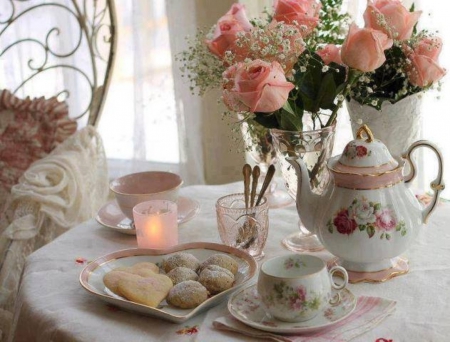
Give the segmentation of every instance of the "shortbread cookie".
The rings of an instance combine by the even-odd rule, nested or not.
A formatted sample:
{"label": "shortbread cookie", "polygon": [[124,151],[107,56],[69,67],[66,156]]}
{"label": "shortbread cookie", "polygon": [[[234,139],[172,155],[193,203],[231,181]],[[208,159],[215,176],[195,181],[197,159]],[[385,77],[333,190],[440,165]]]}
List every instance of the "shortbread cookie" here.
{"label": "shortbread cookie", "polygon": [[166,300],[171,305],[184,309],[188,309],[196,307],[205,301],[208,297],[208,292],[206,288],[197,281],[187,280],[176,285],[170,290]]}
{"label": "shortbread cookie", "polygon": [[111,290],[114,294],[120,295],[119,291],[118,290],[118,286],[119,280],[131,274],[129,273],[124,271],[118,270],[114,270],[105,274],[103,278],[103,281],[106,287]]}
{"label": "shortbread cookie", "polygon": [[141,263],[134,264],[131,268],[136,270],[143,269],[147,269],[151,270],[155,273],[159,273],[160,269],[159,268],[156,264],[149,262],[139,262]]}
{"label": "shortbread cookie", "polygon": [[201,266],[201,271],[209,265],[216,265],[226,269],[230,271],[234,276],[237,272],[239,266],[236,260],[229,256],[224,254],[214,254],[209,257],[203,262]]}
{"label": "shortbread cookie", "polygon": [[193,270],[189,268],[183,267],[177,267],[173,269],[166,275],[172,280],[172,281],[174,285],[175,285],[184,281],[188,280],[192,280],[197,281],[198,277],[197,273]]}
{"label": "shortbread cookie", "polygon": [[235,279],[233,274],[229,270],[219,266],[215,265],[209,265],[200,272],[198,281],[212,294],[216,294],[226,290],[232,287]]}
{"label": "shortbread cookie", "polygon": [[200,265],[199,261],[196,257],[191,254],[183,252],[179,252],[172,255],[166,259],[163,258],[162,267],[166,273],[170,272],[173,269],[177,267],[185,267],[196,271]]}
{"label": "shortbread cookie", "polygon": [[159,273],[159,268],[156,264],[148,262],[142,262],[134,265],[130,267],[123,267],[115,268],[114,271],[121,271],[125,272],[139,275],[144,277],[149,276],[155,273]]}
{"label": "shortbread cookie", "polygon": [[161,301],[165,299],[170,290],[174,285],[168,276],[160,274],[154,274],[146,278],[133,274],[129,274],[125,277],[119,279],[118,286],[118,291],[122,296],[131,301],[153,307],[157,307]]}

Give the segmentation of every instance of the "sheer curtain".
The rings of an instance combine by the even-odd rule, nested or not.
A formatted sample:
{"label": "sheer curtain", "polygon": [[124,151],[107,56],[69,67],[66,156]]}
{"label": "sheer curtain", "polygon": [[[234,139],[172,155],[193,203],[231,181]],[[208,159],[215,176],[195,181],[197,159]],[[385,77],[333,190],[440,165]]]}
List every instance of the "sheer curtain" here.
{"label": "sheer curtain", "polygon": [[221,113],[225,110],[220,101],[220,93],[219,89],[209,91],[202,98],[191,94],[186,79],[181,77],[180,66],[174,60],[175,55],[187,48],[186,35],[194,37],[198,28],[209,29],[230,7],[234,1],[228,0],[217,1],[213,3],[208,0],[167,0],[167,6],[173,62],[173,72],[175,79],[175,87],[176,109],[179,128],[180,148],[180,159],[181,173],[184,178],[190,180],[194,183],[199,183],[203,181],[209,184],[218,184],[237,180],[241,178],[241,169],[244,162],[243,147],[234,141],[232,129],[233,121],[228,118],[222,118]]}
{"label": "sheer curtain", "polygon": [[138,1],[116,0],[119,36],[117,58],[111,86],[100,125],[100,131],[105,141],[105,147],[110,160],[111,179],[125,173],[147,170],[163,170],[177,172],[182,176],[185,185],[207,183],[212,184],[229,182],[239,179],[244,153],[235,153],[243,150],[231,140],[232,133],[230,125],[220,117],[223,109],[218,102],[220,95],[218,90],[210,92],[201,98],[190,93],[189,85],[181,75],[180,69],[181,65],[174,57],[188,47],[185,38],[189,33],[193,37],[198,27],[209,27],[228,10],[233,1],[229,0],[213,4],[206,0],[166,0]]}

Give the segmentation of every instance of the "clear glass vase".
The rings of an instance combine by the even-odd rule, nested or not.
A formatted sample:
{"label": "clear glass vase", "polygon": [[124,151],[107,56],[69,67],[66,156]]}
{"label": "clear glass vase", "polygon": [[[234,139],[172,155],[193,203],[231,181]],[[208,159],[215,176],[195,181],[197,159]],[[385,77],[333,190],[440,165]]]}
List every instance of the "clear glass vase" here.
{"label": "clear glass vase", "polygon": [[[258,183],[258,193],[266,175],[269,165],[276,163],[277,155],[272,142],[272,137],[268,129],[264,127],[252,120],[247,120],[241,122],[241,131],[245,145],[251,157],[260,167],[261,171]],[[286,191],[277,188],[277,184],[272,180],[265,194],[270,209],[283,207],[292,203],[293,201]],[[240,120],[245,119],[243,115],[239,114],[238,116]]]}
{"label": "clear glass vase", "polygon": [[[294,169],[285,158],[295,156],[302,159],[306,165],[309,172],[311,190],[317,194],[321,194],[327,187],[330,179],[330,175],[326,165],[327,161],[331,156],[334,143],[335,131],[335,126],[326,127],[321,129],[301,132],[297,131],[286,131],[275,129],[270,130],[278,159],[278,163],[289,195],[295,200],[297,195],[297,176]],[[312,227],[305,227],[301,221],[301,216],[299,222],[299,230],[283,239],[283,243],[288,250],[297,251],[318,251],[324,249],[317,236],[311,233]]]}

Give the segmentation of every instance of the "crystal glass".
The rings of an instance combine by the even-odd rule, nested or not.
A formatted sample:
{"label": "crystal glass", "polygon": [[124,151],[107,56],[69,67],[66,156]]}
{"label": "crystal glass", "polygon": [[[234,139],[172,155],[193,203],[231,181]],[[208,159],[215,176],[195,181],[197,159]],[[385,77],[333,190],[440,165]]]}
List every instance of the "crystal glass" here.
{"label": "crystal glass", "polygon": [[[252,120],[247,120],[241,122],[241,130],[247,150],[254,161],[259,165],[261,172],[258,183],[258,192],[263,182],[269,166],[272,164],[276,163],[277,155],[272,142],[272,137],[268,129],[264,127]],[[287,206],[293,202],[291,197],[283,190],[277,189],[277,184],[272,180],[265,194],[269,207],[273,209]],[[238,114],[239,119],[243,121],[244,117],[243,114]]]}
{"label": "crystal glass", "polygon": [[[308,168],[310,181],[311,190],[317,194],[321,194],[328,185],[330,179],[330,175],[326,165],[327,160],[331,157],[335,134],[335,126],[314,130],[301,132],[295,131],[286,131],[275,129],[270,130],[278,158],[278,162],[286,188],[290,196],[295,200],[297,195],[297,176],[294,169],[285,158],[288,156],[293,157],[301,158]],[[299,231],[289,235],[283,240],[283,244],[290,250],[295,251],[318,251],[324,249],[316,235],[312,234],[303,224],[300,216],[299,225]]]}
{"label": "crystal glass", "polygon": [[229,195],[219,198],[216,204],[216,211],[219,235],[222,241],[225,245],[231,246],[245,251],[256,259],[260,259],[264,257],[263,249],[267,240],[269,224],[269,219],[268,215],[269,207],[265,196],[259,205],[246,209],[243,193]]}

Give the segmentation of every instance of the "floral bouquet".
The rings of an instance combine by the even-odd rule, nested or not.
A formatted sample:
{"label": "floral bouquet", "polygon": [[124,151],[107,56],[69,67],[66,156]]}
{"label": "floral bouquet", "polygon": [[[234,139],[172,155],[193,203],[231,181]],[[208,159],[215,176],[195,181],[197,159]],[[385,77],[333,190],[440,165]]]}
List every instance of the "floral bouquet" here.
{"label": "floral bouquet", "polygon": [[[427,30],[417,31],[417,24],[422,12],[414,10],[414,6],[408,11],[399,0],[374,0],[369,2],[364,13],[365,29],[387,38],[389,48],[385,50],[382,65],[376,68],[372,66],[378,65],[378,61],[370,55],[369,51],[360,50],[358,54],[354,54],[354,60],[346,60],[348,66],[365,59],[368,67],[353,85],[348,97],[362,104],[366,104],[380,110],[384,101],[395,103],[410,95],[429,89],[445,75],[445,70],[438,64],[438,58],[442,48],[442,42],[440,38],[431,34]],[[356,28],[353,25],[350,29],[349,37]]]}
{"label": "floral bouquet", "polygon": [[245,121],[253,120],[265,127],[299,131],[303,130],[303,113],[309,113],[312,119],[313,128],[334,125],[337,113],[346,97],[379,109],[383,101],[387,100],[393,103],[409,95],[428,89],[445,74],[445,70],[438,65],[438,58],[442,45],[441,40],[425,31],[417,32],[416,25],[421,13],[407,10],[399,0],[369,0],[364,16],[365,28],[360,28],[352,23],[346,33],[350,16],[338,13],[343,0],[275,0],[273,10],[263,19],[248,20],[243,4],[234,4],[208,33],[200,32],[191,47],[180,56],[185,65],[183,69],[192,83],[191,90],[198,89],[200,94],[212,87],[223,86],[223,101],[231,112],[245,113]]}
{"label": "floral bouquet", "polygon": [[[344,89],[347,78],[346,67],[340,63],[339,50],[325,44],[341,44],[345,36],[345,30],[349,22],[349,15],[338,13],[343,0],[275,0],[273,11],[265,13],[265,17],[251,20],[248,19],[243,5],[236,4],[206,33],[200,31],[188,50],[182,53],[179,59],[184,63],[183,69],[191,83],[191,90],[197,89],[200,95],[211,88],[223,87],[223,101],[231,112],[243,113],[245,122],[258,122],[264,127],[298,131],[303,129],[303,112],[309,113],[314,123],[322,127],[332,124],[331,113],[336,112],[339,105],[336,98]],[[323,111],[328,111],[329,120],[323,121]]]}

